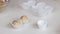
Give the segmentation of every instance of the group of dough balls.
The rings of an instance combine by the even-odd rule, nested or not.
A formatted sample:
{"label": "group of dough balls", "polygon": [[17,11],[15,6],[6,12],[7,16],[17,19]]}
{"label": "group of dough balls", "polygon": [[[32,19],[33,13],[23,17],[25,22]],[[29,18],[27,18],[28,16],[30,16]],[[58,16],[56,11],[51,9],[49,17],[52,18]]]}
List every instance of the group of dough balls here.
{"label": "group of dough balls", "polygon": [[12,26],[15,27],[19,26],[19,25],[23,24],[28,21],[28,17],[24,15],[25,16],[21,16],[20,19],[21,20],[13,20],[12,22]]}

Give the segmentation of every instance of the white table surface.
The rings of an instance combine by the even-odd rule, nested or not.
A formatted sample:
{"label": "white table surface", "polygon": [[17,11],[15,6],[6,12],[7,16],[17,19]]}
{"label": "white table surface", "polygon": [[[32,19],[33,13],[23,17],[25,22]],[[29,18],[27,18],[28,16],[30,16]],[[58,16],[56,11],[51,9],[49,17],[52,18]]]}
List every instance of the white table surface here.
{"label": "white table surface", "polygon": [[0,14],[0,34],[60,34],[60,0],[39,0],[45,2],[50,5],[54,7],[54,9],[53,13],[45,17],[44,20],[48,22],[48,29],[46,31],[42,32],[39,31],[41,30],[30,28],[30,27],[24,30],[20,31],[14,31],[10,29],[7,25],[14,19],[16,19],[20,17],[22,15],[27,14],[25,15],[29,14],[27,15],[34,19],[35,17],[30,14],[25,12],[25,11],[20,10],[18,7],[14,6],[15,5],[13,1],[15,0],[11,0],[10,4],[9,5],[6,9],[7,10],[5,10],[1,13]]}

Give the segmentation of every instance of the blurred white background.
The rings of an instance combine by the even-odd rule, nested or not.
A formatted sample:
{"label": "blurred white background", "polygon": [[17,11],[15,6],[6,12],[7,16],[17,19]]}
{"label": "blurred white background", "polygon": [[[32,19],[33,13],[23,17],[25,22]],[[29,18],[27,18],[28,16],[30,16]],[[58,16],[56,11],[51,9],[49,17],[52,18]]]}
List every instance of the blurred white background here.
{"label": "blurred white background", "polygon": [[[21,9],[18,8],[21,8],[16,5],[19,3],[19,0],[14,0],[10,0],[9,4],[6,9],[7,10],[5,10],[1,13],[0,14],[0,34],[60,34],[60,0],[37,0],[40,1],[44,2],[54,7],[54,9],[53,13],[48,15],[49,16],[44,17],[44,20],[48,22],[48,29],[46,31],[40,32],[40,30],[31,28],[30,27],[22,31],[14,31],[12,30],[8,27],[6,26],[14,19],[16,19],[20,17],[20,16],[25,14],[29,16],[34,19],[37,17],[33,16],[30,14],[26,12]],[[24,0],[20,0],[22,2]]]}

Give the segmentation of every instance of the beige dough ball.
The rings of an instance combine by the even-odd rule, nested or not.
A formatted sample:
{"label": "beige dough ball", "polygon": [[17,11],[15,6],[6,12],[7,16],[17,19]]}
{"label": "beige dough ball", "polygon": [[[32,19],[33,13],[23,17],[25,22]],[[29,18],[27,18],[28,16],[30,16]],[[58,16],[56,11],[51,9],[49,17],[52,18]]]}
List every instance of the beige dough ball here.
{"label": "beige dough ball", "polygon": [[21,19],[23,24],[28,22],[28,17],[24,15],[25,16],[21,16],[21,18],[19,19]]}
{"label": "beige dough ball", "polygon": [[25,16],[21,16],[21,19],[24,21],[28,20],[28,17],[24,15]]}
{"label": "beige dough ball", "polygon": [[19,25],[21,23],[17,20],[15,20],[11,23],[14,25]]}

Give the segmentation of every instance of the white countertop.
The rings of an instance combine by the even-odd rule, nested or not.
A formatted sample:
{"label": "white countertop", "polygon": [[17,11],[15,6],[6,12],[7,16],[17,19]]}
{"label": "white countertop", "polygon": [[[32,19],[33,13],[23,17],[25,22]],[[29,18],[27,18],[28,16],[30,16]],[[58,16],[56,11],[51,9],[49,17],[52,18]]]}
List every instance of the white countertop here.
{"label": "white countertop", "polygon": [[[36,30],[32,28],[27,28],[27,29],[21,31],[14,31],[12,30],[7,26],[13,19],[16,19],[19,18],[20,16],[25,14],[27,15],[28,14],[28,16],[30,16],[31,18],[35,16],[30,15],[29,13],[27,13],[19,9],[18,7],[14,7],[14,3],[13,0],[12,0],[12,2],[10,2],[10,4],[9,4],[10,6],[7,7],[6,10],[4,10],[4,12],[0,13],[0,34],[60,34],[60,0],[40,0],[40,1],[43,1],[50,5],[54,7],[54,10],[53,13],[47,16],[43,19],[48,22],[48,29],[46,31],[43,32],[40,32],[41,31],[36,29]],[[12,3],[12,4],[11,4]],[[34,19],[34,18],[33,19]]]}

